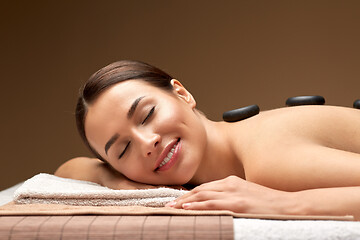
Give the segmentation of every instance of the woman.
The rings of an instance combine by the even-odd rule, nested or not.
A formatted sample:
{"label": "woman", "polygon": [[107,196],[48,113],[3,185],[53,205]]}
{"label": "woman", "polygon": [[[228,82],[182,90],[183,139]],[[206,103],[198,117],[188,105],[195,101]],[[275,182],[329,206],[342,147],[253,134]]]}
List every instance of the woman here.
{"label": "woman", "polygon": [[360,219],[360,126],[360,111],[355,109],[326,106],[304,106],[278,109],[262,112],[258,115],[236,123],[212,122],[196,109],[196,101],[181,83],[159,69],[144,63],[133,61],[121,61],[109,65],[92,75],[81,91],[76,111],[77,125],[83,140],[98,159],[76,158],[68,161],[57,170],[56,175],[95,182],[115,189],[146,188],[150,185],[180,185],[189,184],[197,186],[187,194],[168,204],[169,207],[189,209],[224,209],[244,213],[261,213],[311,215],[354,215],[356,219]]}

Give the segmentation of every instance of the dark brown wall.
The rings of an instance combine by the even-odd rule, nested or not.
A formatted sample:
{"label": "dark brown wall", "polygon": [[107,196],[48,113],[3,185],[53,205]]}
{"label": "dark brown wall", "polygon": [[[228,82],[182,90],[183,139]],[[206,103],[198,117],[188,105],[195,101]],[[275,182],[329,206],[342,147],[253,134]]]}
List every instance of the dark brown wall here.
{"label": "dark brown wall", "polygon": [[69,158],[89,154],[78,137],[74,123],[73,111],[79,86],[95,71],[111,62],[121,59],[137,59],[151,63],[169,72],[185,84],[195,96],[199,106],[211,119],[219,120],[223,111],[255,103],[265,110],[284,106],[285,99],[291,96],[320,94],[326,97],[328,105],[350,106],[360,95],[360,1],[239,1],[184,1],[154,0],[130,1],[10,1],[0,4],[1,39],[1,96],[1,143],[0,190],[42,172],[52,173],[56,167]]}

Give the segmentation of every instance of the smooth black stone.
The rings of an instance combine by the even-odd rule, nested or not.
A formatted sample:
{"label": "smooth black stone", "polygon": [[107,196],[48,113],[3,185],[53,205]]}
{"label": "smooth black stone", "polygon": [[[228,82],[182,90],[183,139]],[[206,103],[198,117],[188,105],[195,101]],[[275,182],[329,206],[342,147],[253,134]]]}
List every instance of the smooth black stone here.
{"label": "smooth black stone", "polygon": [[296,97],[292,97],[287,99],[286,101],[286,105],[289,106],[293,106],[310,105],[321,105],[325,104],[325,100],[324,97],[320,96],[298,96]]}
{"label": "smooth black stone", "polygon": [[258,114],[260,111],[260,109],[258,105],[251,105],[246,107],[245,107],[229,111],[223,113],[223,120],[227,122],[234,122],[246,119],[253,116]]}

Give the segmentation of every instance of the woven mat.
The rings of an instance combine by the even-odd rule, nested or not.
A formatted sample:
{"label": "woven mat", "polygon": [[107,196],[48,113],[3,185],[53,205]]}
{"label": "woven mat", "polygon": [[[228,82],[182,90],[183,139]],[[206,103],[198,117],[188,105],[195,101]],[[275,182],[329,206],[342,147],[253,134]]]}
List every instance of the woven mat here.
{"label": "woven mat", "polygon": [[0,239],[74,239],[78,240],[85,239],[180,239],[184,240],[189,239],[233,239],[233,221],[231,216],[105,216],[103,215],[99,216],[92,215],[88,216],[0,216]]}
{"label": "woven mat", "polygon": [[0,207],[0,216],[22,216],[26,215],[29,216],[52,215],[96,215],[159,215],[186,216],[228,216],[244,218],[276,219],[285,220],[336,220],[351,221],[355,219],[351,216],[310,216],[288,215],[255,214],[247,214],[235,213],[227,210],[201,211],[178,209],[162,207],[160,208],[155,208],[139,206],[78,206],[54,204],[15,204],[12,202]]}

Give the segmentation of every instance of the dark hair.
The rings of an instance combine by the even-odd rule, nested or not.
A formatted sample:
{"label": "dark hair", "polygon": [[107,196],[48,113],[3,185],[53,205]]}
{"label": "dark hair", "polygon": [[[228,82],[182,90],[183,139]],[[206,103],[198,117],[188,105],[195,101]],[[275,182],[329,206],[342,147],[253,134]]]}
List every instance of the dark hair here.
{"label": "dark hair", "polygon": [[142,80],[149,83],[154,86],[166,90],[172,90],[173,88],[171,84],[171,76],[158,68],[142,62],[129,60],[123,60],[115,62],[104,67],[92,75],[80,90],[75,112],[77,128],[84,142],[95,156],[101,160],[106,162],[95,149],[91,146],[86,137],[84,124],[88,108],[97,98],[102,93],[107,89],[116,84],[128,80]]}

